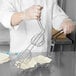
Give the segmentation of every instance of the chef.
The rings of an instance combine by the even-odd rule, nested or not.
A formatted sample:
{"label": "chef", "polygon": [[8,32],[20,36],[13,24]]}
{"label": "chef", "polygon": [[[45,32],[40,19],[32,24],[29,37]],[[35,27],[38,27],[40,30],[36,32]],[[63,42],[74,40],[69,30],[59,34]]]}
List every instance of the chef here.
{"label": "chef", "polygon": [[40,40],[44,42],[41,46],[37,47],[39,46],[34,46],[34,47],[31,51],[31,52],[42,53],[46,52],[50,50],[51,42],[51,37],[52,33],[51,32],[53,26],[56,30],[61,30],[62,28],[65,35],[71,33],[74,29],[74,25],[72,21],[63,11],[57,4],[57,1],[55,0],[3,0],[0,8],[0,21],[3,25],[5,27],[9,29],[10,31],[10,53],[17,54],[15,53],[19,53],[26,49],[31,42],[32,37],[40,33],[41,32],[41,28],[39,26],[38,21],[40,21],[41,22],[44,29],[45,29],[44,38],[43,40],[43,37],[38,40]]}

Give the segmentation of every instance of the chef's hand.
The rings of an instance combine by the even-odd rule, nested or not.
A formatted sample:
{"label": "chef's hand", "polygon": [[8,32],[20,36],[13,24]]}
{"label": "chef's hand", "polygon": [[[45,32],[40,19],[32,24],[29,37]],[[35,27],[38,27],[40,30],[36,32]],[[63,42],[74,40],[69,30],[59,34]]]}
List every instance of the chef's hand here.
{"label": "chef's hand", "polygon": [[65,19],[62,24],[61,27],[62,28],[65,35],[70,33],[74,31],[75,27],[75,26],[71,19]]}
{"label": "chef's hand", "polygon": [[39,5],[34,5],[24,11],[24,16],[26,20],[37,19],[39,19],[41,15],[41,11],[43,7],[42,7]]}
{"label": "chef's hand", "polygon": [[20,24],[23,20],[29,20],[36,19],[40,19],[41,13],[41,11],[43,7],[42,7],[39,5],[34,5],[24,11],[14,13],[11,18],[11,26],[13,27]]}

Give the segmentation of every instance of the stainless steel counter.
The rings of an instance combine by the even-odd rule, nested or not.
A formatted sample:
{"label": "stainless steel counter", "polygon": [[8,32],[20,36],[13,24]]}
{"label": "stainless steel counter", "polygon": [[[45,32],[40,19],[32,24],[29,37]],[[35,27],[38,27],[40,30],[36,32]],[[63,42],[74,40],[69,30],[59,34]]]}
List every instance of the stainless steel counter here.
{"label": "stainless steel counter", "polygon": [[22,71],[16,72],[18,71],[13,69],[13,70],[10,69],[14,67],[11,67],[9,62],[4,64],[1,64],[0,67],[0,76],[76,76],[75,72],[76,70],[76,53],[74,52],[67,52],[59,53],[61,52],[56,52],[55,57],[55,62],[54,62],[51,64],[50,64],[49,68],[40,68],[40,67],[30,72],[31,71],[24,72],[26,71]]}
{"label": "stainless steel counter", "polygon": [[49,63],[49,67],[39,67],[35,69],[31,70],[27,70],[26,72],[26,70],[22,71],[23,70],[14,69],[14,67],[10,65],[10,62],[3,64],[0,65],[0,76],[48,76],[46,75],[50,76],[51,74],[51,68],[50,67],[51,65]]}

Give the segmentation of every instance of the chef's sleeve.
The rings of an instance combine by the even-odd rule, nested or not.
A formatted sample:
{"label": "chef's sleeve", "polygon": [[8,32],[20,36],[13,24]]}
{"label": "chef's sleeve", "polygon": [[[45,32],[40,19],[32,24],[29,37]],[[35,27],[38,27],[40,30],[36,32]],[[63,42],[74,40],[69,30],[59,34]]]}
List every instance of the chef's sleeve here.
{"label": "chef's sleeve", "polygon": [[58,5],[56,1],[53,6],[53,26],[56,30],[60,30],[61,29],[61,25],[64,20],[65,19],[69,17],[64,13],[64,12]]}
{"label": "chef's sleeve", "polygon": [[16,7],[13,7],[16,5],[13,5],[12,1],[8,0],[3,0],[1,5],[0,8],[0,23],[5,27],[11,29],[17,29],[18,27],[19,26],[12,27],[11,22],[12,15],[16,12]]}

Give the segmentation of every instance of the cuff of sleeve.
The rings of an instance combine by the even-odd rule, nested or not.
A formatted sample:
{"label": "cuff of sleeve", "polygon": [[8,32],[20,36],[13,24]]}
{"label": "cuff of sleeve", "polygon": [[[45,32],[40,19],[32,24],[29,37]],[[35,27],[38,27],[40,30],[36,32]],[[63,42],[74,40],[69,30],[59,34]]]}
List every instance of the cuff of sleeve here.
{"label": "cuff of sleeve", "polygon": [[61,30],[61,25],[64,20],[68,18],[68,16],[60,15],[62,16],[59,16],[53,19],[53,27],[57,30]]}

